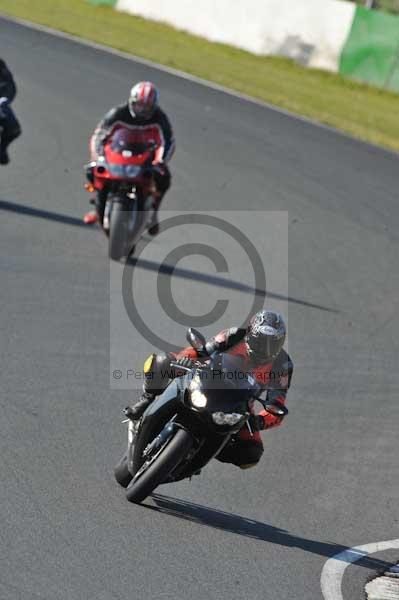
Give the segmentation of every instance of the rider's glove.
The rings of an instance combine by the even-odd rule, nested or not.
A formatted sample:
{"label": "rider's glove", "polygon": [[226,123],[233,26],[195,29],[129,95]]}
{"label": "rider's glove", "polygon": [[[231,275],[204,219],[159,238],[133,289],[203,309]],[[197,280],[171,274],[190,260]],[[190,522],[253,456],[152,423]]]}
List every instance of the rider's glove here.
{"label": "rider's glove", "polygon": [[257,415],[251,414],[248,420],[249,425],[252,430],[255,431],[260,431],[265,429],[265,423],[264,419],[261,415]]}
{"label": "rider's glove", "polygon": [[153,167],[155,171],[157,171],[161,176],[165,175],[166,170],[166,166],[164,162],[160,161],[157,161],[159,162],[154,163]]}
{"label": "rider's glove", "polygon": [[[173,361],[174,363],[175,364],[189,369],[193,368],[194,364],[194,363],[190,358],[186,357],[182,357],[178,359]],[[175,369],[174,367],[174,377],[178,377],[184,374],[183,370],[180,371],[177,366]]]}
{"label": "rider's glove", "polygon": [[192,369],[194,365],[194,361],[188,357],[182,357],[173,362],[175,362],[177,365],[188,368]]}

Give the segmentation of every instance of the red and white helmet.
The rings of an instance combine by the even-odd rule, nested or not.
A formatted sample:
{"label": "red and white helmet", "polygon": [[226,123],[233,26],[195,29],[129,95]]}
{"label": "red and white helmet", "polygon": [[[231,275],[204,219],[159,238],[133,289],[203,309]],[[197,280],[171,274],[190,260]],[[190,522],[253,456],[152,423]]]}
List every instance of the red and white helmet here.
{"label": "red and white helmet", "polygon": [[132,87],[128,103],[130,112],[133,117],[146,120],[150,119],[154,113],[158,105],[159,92],[153,83],[149,82],[140,82]]}

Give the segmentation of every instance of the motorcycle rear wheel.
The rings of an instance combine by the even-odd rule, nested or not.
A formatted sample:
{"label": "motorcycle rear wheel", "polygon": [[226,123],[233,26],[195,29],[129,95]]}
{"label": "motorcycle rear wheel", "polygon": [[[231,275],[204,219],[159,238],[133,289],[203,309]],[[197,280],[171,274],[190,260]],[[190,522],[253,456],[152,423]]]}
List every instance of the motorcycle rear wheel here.
{"label": "motorcycle rear wheel", "polygon": [[159,485],[164,482],[168,476],[183,460],[192,446],[194,441],[190,433],[182,429],[178,429],[171,439],[165,445],[161,450],[155,460],[139,475],[137,479],[133,479],[127,488],[126,492],[126,496],[129,501],[135,503],[140,503]]}

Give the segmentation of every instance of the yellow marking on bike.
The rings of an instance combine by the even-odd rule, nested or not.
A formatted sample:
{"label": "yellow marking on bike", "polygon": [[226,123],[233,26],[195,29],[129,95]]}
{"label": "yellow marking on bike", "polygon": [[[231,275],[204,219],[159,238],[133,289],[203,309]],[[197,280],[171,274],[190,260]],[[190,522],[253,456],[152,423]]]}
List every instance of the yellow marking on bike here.
{"label": "yellow marking on bike", "polygon": [[155,355],[153,354],[152,353],[146,360],[143,368],[144,374],[148,374],[151,370],[153,363]]}

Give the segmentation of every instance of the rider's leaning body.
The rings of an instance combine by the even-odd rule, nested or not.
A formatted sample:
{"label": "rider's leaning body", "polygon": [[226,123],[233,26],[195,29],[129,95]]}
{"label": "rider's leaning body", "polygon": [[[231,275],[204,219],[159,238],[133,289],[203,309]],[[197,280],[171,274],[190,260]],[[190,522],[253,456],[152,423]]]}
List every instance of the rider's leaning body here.
{"label": "rider's leaning body", "polygon": [[[267,391],[267,403],[284,408],[293,370],[293,364],[287,352],[283,349],[286,333],[284,321],[279,313],[264,310],[255,315],[247,328],[233,328],[222,331],[206,344],[206,352],[207,356],[214,352],[223,352],[240,357],[243,361],[243,369],[251,373],[263,391]],[[221,462],[229,462],[243,468],[255,466],[259,461],[263,452],[263,445],[259,432],[280,425],[284,416],[277,416],[265,410],[256,415],[251,404],[250,428],[244,425],[233,443],[226,446],[217,457]],[[127,417],[134,419],[139,419],[151,402],[166,388],[170,381],[169,377],[165,377],[165,373],[171,375],[170,363],[173,362],[184,367],[193,367],[193,361],[205,359],[193,347],[187,347],[176,353],[152,355],[146,360],[144,391],[142,398],[135,406],[126,409]]]}
{"label": "rider's leaning body", "polygon": [[13,75],[3,59],[0,57],[0,124],[3,129],[1,136],[0,149],[0,164],[5,165],[9,163],[8,148],[9,144],[21,134],[21,127],[11,107],[11,104],[15,98],[17,90]]}

